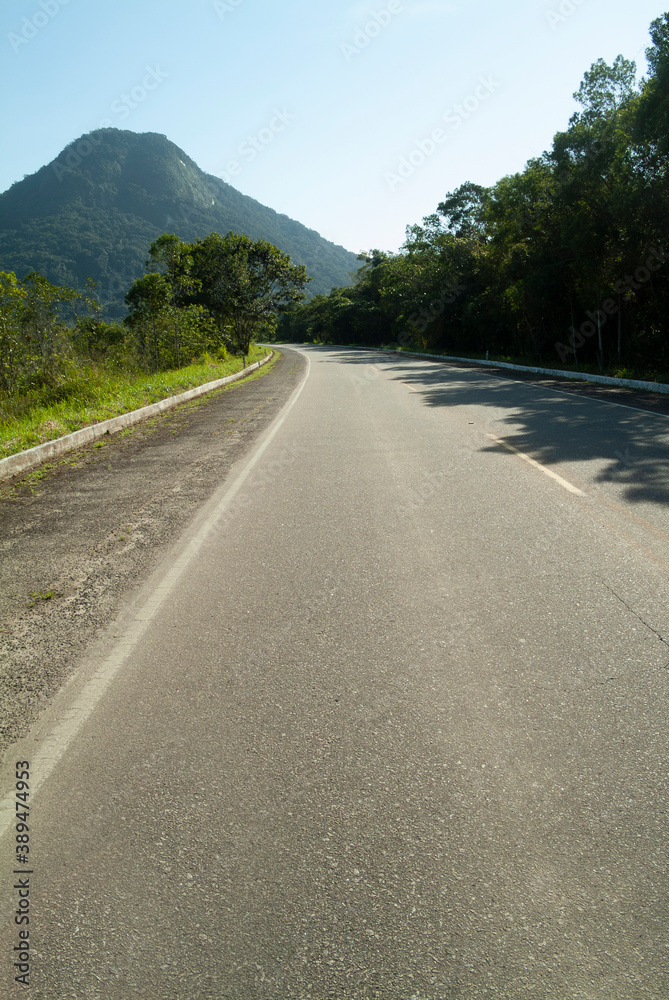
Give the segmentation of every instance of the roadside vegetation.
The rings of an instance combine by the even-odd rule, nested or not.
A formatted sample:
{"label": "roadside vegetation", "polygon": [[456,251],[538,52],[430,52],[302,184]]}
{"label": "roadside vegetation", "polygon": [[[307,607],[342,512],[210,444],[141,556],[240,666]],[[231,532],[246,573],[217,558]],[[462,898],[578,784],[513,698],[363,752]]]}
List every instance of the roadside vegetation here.
{"label": "roadside vegetation", "polygon": [[487,187],[468,182],[446,195],[434,214],[407,228],[406,241],[397,255],[373,249],[359,258],[364,262],[352,286],[334,289],[290,310],[279,325],[279,339],[401,348],[499,360],[511,359],[519,363],[611,373],[657,381],[668,378],[669,364],[669,14],[665,13],[651,24],[647,76],[638,80],[636,64],[619,55],[611,66],[599,59],[585,75],[575,97],[580,106],[565,131],[555,135],[551,149],[528,163],[524,170]]}
{"label": "roadside vegetation", "polygon": [[[0,459],[90,425],[145,406],[203,384],[235,374],[244,368],[244,359],[239,356],[218,357],[207,355],[195,363],[180,369],[155,373],[123,374],[94,363],[80,363],[66,385],[61,386],[61,399],[43,403],[44,393],[18,398],[13,401],[0,401]],[[253,345],[246,359],[247,366],[262,359],[268,350]]]}
{"label": "roadside vegetation", "polygon": [[[100,128],[74,139],[46,167],[16,182],[0,196],[0,271],[15,271],[20,277],[35,269],[57,285],[74,287],[83,292],[89,274],[98,282],[107,317],[121,321],[126,313],[124,297],[132,281],[143,273],[148,245],[162,232],[161,226],[187,240],[203,238],[212,231],[227,233],[229,229],[278,242],[293,260],[306,264],[313,279],[309,287],[316,292],[328,292],[333,285],[345,283],[357,266],[356,256],[303,225],[245,195],[220,178],[207,174],[181,149],[162,134],[130,132],[121,122],[121,128]],[[42,0],[48,7],[54,0]]]}
{"label": "roadside vegetation", "polygon": [[267,353],[253,344],[258,336],[272,337],[279,309],[301,298],[307,279],[305,268],[292,265],[289,257],[267,242],[230,233],[225,237],[215,234],[189,245],[168,234],[151,243],[146,274],[134,282],[126,297],[129,313],[123,323],[105,321],[93,281],[85,295],[54,285],[35,271],[19,281],[13,273],[0,272],[0,458],[211,381],[235,374]]}

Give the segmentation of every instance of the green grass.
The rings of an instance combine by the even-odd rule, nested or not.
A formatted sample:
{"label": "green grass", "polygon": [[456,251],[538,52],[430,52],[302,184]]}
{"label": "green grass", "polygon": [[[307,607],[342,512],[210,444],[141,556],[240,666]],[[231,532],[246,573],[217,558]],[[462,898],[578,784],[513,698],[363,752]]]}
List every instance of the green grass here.
{"label": "green grass", "polygon": [[[242,370],[244,360],[240,357],[229,357],[222,361],[209,358],[185,368],[153,374],[122,374],[106,372],[101,366],[87,365],[73,371],[65,384],[58,388],[58,400],[44,400],[44,392],[15,397],[0,396],[0,458],[6,457],[85,427],[131,411],[218,379],[234,374]],[[253,345],[247,359],[247,366],[263,358],[268,350]]]}
{"label": "green grass", "polygon": [[60,592],[55,590],[49,590],[45,592],[31,592],[29,596],[34,600],[28,604],[30,608],[35,607],[39,601],[48,601],[54,598],[62,597],[64,595]]}

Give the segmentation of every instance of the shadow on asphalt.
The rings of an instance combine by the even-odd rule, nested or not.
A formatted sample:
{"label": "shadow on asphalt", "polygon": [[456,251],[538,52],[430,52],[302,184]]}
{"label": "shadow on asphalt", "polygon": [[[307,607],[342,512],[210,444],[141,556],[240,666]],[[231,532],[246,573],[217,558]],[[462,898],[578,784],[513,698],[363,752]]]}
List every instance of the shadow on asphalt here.
{"label": "shadow on asphalt", "polygon": [[[409,381],[427,407],[485,406],[509,411],[507,417],[495,417],[513,428],[505,440],[546,466],[571,462],[599,461],[605,464],[595,478],[595,482],[616,484],[622,487],[627,501],[669,505],[669,400],[652,393],[629,392],[615,387],[608,394],[605,387],[532,376],[495,376],[491,371],[446,364],[418,370],[411,362],[384,356],[384,371],[399,381]],[[340,350],[333,362],[367,367],[375,352]],[[482,451],[509,453],[503,446],[492,444]],[[623,405],[591,404],[606,397],[605,401]],[[534,387],[531,393],[522,390],[526,381]],[[548,390],[549,381],[551,387],[559,388],[565,395]],[[309,345],[309,350],[320,350],[316,345]],[[324,352],[335,348],[322,347]]]}

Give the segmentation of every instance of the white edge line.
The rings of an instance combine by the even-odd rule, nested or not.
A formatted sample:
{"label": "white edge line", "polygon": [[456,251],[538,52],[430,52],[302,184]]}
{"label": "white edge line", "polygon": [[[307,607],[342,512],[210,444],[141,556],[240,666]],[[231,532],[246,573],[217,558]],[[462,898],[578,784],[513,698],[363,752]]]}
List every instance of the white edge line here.
{"label": "white edge line", "polygon": [[[637,412],[669,420],[669,414],[658,413],[652,410],[600,398],[596,396],[590,396],[574,391],[550,387],[539,383],[507,377],[489,372],[483,372],[467,368],[457,368],[459,372],[476,374],[483,378],[493,378],[503,382],[564,395],[570,398],[583,401],[600,403],[606,405],[629,409]],[[587,383],[583,384],[596,385],[600,383]]]}
{"label": "white edge line", "polygon": [[[307,369],[303,380],[263,440],[256,448],[235,479],[227,488],[211,513],[134,616],[133,620],[115,645],[113,650],[83,689],[71,707],[49,735],[42,740],[39,749],[31,761],[31,772],[37,776],[31,783],[31,795],[35,794],[48,778],[71,742],[97,705],[116,675],[175,588],[186,569],[200,551],[208,537],[282,426],[298,399],[310,375],[311,365],[309,357],[303,354],[307,361]],[[5,834],[15,818],[15,793],[13,789],[0,802],[0,838]]]}
{"label": "white edge line", "polygon": [[434,355],[423,353],[392,350],[354,345],[310,345],[380,353],[387,356],[403,356],[407,358],[428,360],[442,362],[458,362],[476,365],[501,368],[509,370],[526,372],[554,377],[570,378],[575,381],[581,381],[593,384],[600,384],[637,389],[664,394],[669,394],[669,384],[615,378],[587,373],[561,370],[557,369],[546,369],[480,359],[476,359],[445,355]]}
{"label": "white edge line", "polygon": [[[449,362],[448,367],[464,374],[471,373],[483,378],[493,378],[503,382],[561,394],[568,397],[628,409],[660,418],[669,419],[669,414],[658,413],[652,410],[614,401],[602,399],[597,396],[584,395],[577,392],[564,389],[562,390],[531,381],[497,375],[491,372],[483,372],[473,368],[462,368]],[[428,363],[436,361],[443,363],[450,360],[444,357],[438,356],[414,355],[403,352],[385,352],[372,348],[358,348],[362,351],[366,349],[370,353],[382,353],[389,362],[395,362],[403,357],[409,360],[421,360]],[[597,385],[602,383],[578,379],[586,385]],[[568,377],[569,373],[560,373],[560,377]],[[543,373],[527,369],[530,372],[539,375]],[[465,361],[466,359],[449,359],[453,361]],[[478,362],[483,365],[492,363]]]}
{"label": "white edge line", "polygon": [[538,462],[525,453],[517,449],[509,443],[499,438],[489,432],[486,436],[508,450],[515,454],[526,462],[557,482],[565,489],[574,494],[584,496],[584,492],[547,467]]}
{"label": "white edge line", "polygon": [[[669,419],[669,414],[658,413],[652,410],[600,398],[596,396],[590,396],[578,393],[577,391],[562,390],[536,383],[523,380],[514,379],[490,373],[479,372],[478,374],[484,377],[490,377],[506,383],[510,383],[522,386],[528,386],[537,390],[548,391],[584,401],[600,403],[606,405],[629,409],[635,412],[665,419]],[[463,372],[472,371],[471,369],[458,369]],[[598,383],[586,383],[593,385]]]}

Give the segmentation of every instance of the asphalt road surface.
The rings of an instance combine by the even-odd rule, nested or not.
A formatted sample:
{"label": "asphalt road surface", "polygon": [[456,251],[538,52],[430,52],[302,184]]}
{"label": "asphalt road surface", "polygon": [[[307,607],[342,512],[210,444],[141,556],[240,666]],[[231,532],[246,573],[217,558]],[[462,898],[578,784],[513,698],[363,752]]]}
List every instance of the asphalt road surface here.
{"label": "asphalt road surface", "polygon": [[5,758],[2,792],[12,791],[15,761],[30,762],[30,867],[15,863],[15,795],[5,799],[0,954],[2,996],[26,996],[12,966],[21,928],[13,916],[29,908],[30,995],[41,1000],[274,1000],[314,998],[408,1000],[669,998],[669,920],[667,782],[669,655],[669,417],[474,370],[359,352],[311,347],[285,356],[300,368],[290,399],[226,472],[146,578],[127,583],[127,601],[79,661],[70,679]]}
{"label": "asphalt road surface", "polygon": [[288,353],[253,376],[69,454],[24,478],[0,484],[0,754],[29,729],[48,700],[73,673],[82,654],[104,626],[114,621],[126,599],[132,600],[134,585],[156,567],[201,507],[229,473],[234,462],[248,451],[254,440],[271,423],[303,376],[304,358]]}

